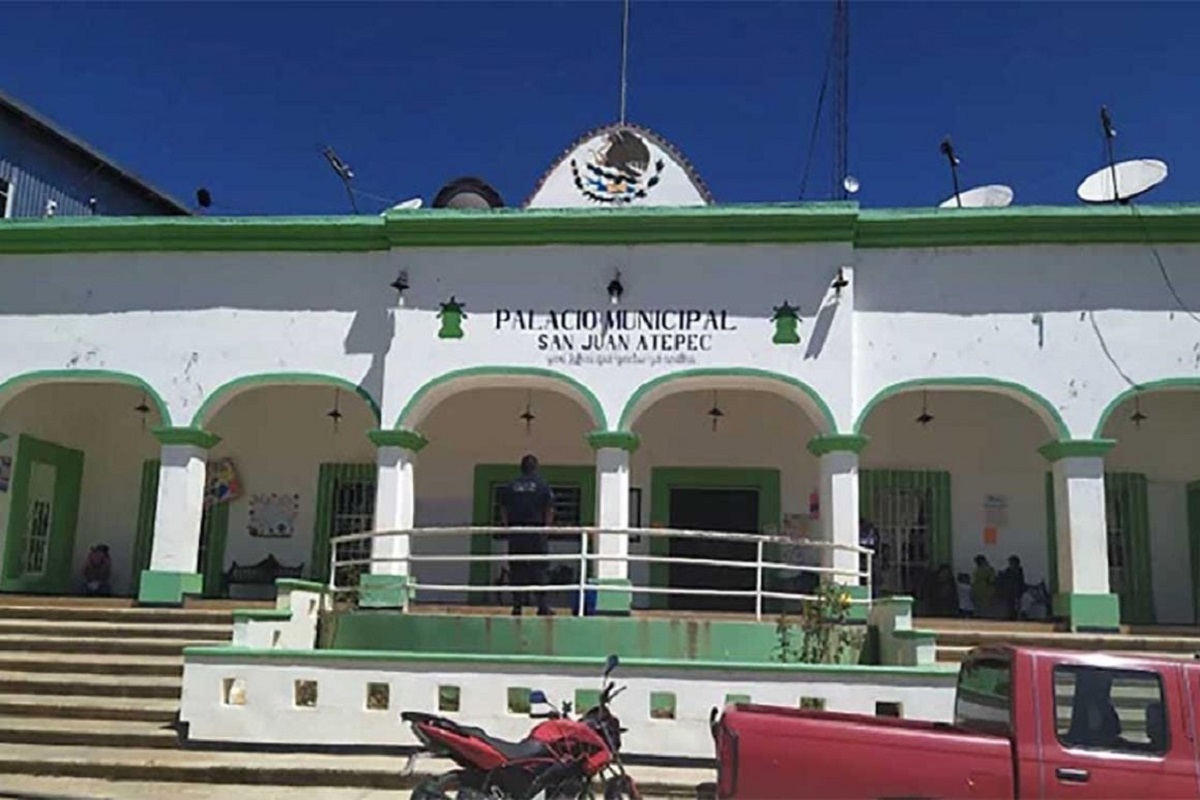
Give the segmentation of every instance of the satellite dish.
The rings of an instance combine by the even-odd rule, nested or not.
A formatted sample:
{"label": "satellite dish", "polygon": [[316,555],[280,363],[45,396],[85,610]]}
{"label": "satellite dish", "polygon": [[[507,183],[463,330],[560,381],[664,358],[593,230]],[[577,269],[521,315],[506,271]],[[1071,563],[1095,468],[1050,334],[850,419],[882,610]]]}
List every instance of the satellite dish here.
{"label": "satellite dish", "polygon": [[493,187],[481,179],[472,177],[463,177],[452,181],[441,188],[432,202],[432,207],[437,208],[462,209],[478,209],[499,208],[505,205],[503,199]]}
{"label": "satellite dish", "polygon": [[1011,205],[1014,195],[1012,188],[1006,185],[998,184],[975,187],[951,197],[939,204],[939,208],[992,208],[1005,207]]}
{"label": "satellite dish", "polygon": [[860,187],[860,182],[854,175],[847,175],[843,181],[843,188],[850,194],[854,194],[858,192]]}
{"label": "satellite dish", "polygon": [[390,210],[396,211],[399,210],[412,210],[422,208],[423,200],[419,196],[396,204]]}
{"label": "satellite dish", "polygon": [[1163,182],[1168,174],[1168,168],[1165,162],[1155,159],[1137,159],[1119,162],[1098,170],[1085,178],[1077,189],[1077,195],[1082,202],[1100,204],[1117,202],[1124,203],[1149,191]]}

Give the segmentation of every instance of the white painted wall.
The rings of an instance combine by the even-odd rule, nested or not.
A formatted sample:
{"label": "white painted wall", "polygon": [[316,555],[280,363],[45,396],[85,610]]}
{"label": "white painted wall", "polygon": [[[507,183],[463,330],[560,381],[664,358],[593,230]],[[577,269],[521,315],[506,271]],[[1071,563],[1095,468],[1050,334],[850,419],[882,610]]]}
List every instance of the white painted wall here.
{"label": "white painted wall", "polygon": [[[143,461],[158,458],[159,446],[150,431],[157,422],[154,414],[148,415],[144,429],[141,416],[133,409],[141,403],[141,392],[131,387],[112,384],[63,383],[30,387],[0,407],[0,429],[11,438],[0,446],[0,454],[16,454],[18,437],[23,434],[84,452],[83,473],[73,561],[73,591],[82,590],[82,568],[92,544],[108,543],[113,563],[113,591],[118,594],[132,594],[136,587],[136,577],[131,574]],[[9,492],[0,494],[3,519],[0,536],[7,534]]]}
{"label": "white painted wall", "polygon": [[[366,434],[376,424],[364,400],[344,390],[340,394],[339,409],[344,415],[336,432],[327,413],[333,407],[335,390],[331,387],[297,386],[257,387],[238,396],[215,414],[208,428],[222,439],[210,452],[210,459],[233,458],[242,486],[242,496],[231,502],[225,564],[254,564],[270,554],[287,566],[311,562],[320,463],[350,463],[375,465],[375,449]],[[301,495],[295,535],[289,538],[250,537],[248,526],[251,498],[254,494],[294,493]]]}
{"label": "white painted wall", "polygon": [[[1049,431],[1033,413],[1014,400],[982,392],[928,392],[927,407],[934,420],[925,427],[914,421],[923,408],[921,391],[891,397],[874,408],[863,429],[871,439],[860,460],[860,469],[945,470],[950,472],[954,570],[971,572],[974,555],[983,553],[998,570],[1013,553],[1021,558],[1029,584],[1048,578],[1045,491],[1045,475],[1051,466],[1036,450],[1051,438]],[[1004,495],[1008,501],[1008,526],[999,531],[996,545],[983,544],[984,502],[988,494]]]}
{"label": "white painted wall", "polygon": [[[533,665],[338,659],[295,659],[283,654],[270,658],[186,656],[180,718],[189,725],[189,738],[200,741],[338,745],[416,745],[409,727],[398,723],[398,711],[409,710],[437,713],[438,686],[459,686],[462,710],[446,715],[509,740],[521,740],[536,723],[526,715],[507,712],[507,688],[542,689],[551,700],[573,700],[575,689],[599,689],[597,670],[574,667],[539,668]],[[612,709],[629,731],[624,737],[624,753],[668,757],[711,758],[713,754],[708,718],[711,707],[722,707],[728,694],[749,695],[754,702],[796,707],[802,697],[825,698],[827,710],[874,714],[876,701],[899,702],[905,718],[951,722],[956,671],[907,675],[864,668],[843,672],[766,671],[735,668],[674,670],[624,665],[615,678],[630,688],[614,700]],[[673,692],[676,697],[676,720],[650,718],[650,693]],[[389,709],[366,711],[367,683],[386,683],[391,688]],[[295,680],[316,680],[318,696],[316,708],[294,707]],[[244,705],[222,704],[223,681],[229,679],[244,687]]]}

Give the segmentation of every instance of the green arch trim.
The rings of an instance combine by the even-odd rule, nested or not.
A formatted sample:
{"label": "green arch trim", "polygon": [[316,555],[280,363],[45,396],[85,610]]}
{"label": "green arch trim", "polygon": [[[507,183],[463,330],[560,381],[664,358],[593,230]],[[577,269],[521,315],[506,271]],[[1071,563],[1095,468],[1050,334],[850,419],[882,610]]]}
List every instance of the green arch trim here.
{"label": "green arch trim", "polygon": [[634,418],[634,412],[639,402],[649,393],[666,383],[692,378],[721,377],[741,377],[782,384],[798,390],[811,400],[820,419],[815,421],[820,429],[824,424],[825,428],[821,433],[833,433],[837,431],[837,422],[827,403],[811,386],[791,376],[757,368],[697,368],[673,372],[653,379],[644,383],[635,390],[623,408],[618,429],[622,431],[630,431]]}
{"label": "green arch trim", "polygon": [[132,386],[145,392],[147,399],[158,412],[161,426],[170,427],[173,423],[166,403],[154,387],[141,377],[124,372],[100,369],[62,369],[58,370],[41,370],[28,372],[12,377],[0,384],[0,395],[26,384],[87,381],[116,383]]}
{"label": "green arch trim", "polygon": [[227,396],[236,391],[263,386],[313,385],[326,385],[347,389],[363,399],[369,407],[377,424],[382,414],[379,405],[366,389],[342,377],[319,373],[293,372],[263,373],[244,376],[226,382],[208,395],[193,416],[190,427],[205,428],[212,415],[227,402]]}
{"label": "green arch trim", "polygon": [[985,377],[943,377],[939,378],[922,378],[899,382],[881,390],[870,400],[858,415],[854,429],[855,433],[862,433],[865,422],[872,410],[882,402],[893,396],[918,390],[931,390],[952,388],[978,389],[995,393],[1012,392],[1030,401],[1026,405],[1040,415],[1052,428],[1052,434],[1057,439],[1071,439],[1069,428],[1059,412],[1050,401],[1040,394],[1021,383]]}
{"label": "green arch trim", "polygon": [[607,418],[602,404],[596,395],[585,385],[571,376],[546,368],[514,366],[482,366],[454,370],[429,380],[414,393],[400,412],[393,427],[398,428],[415,428],[411,423],[411,418],[421,401],[438,387],[458,380],[476,377],[533,377],[549,379],[569,387],[580,399],[592,417],[596,427],[602,430],[607,428]]}
{"label": "green arch trim", "polygon": [[1105,428],[1111,417],[1122,404],[1137,394],[1158,390],[1171,389],[1200,389],[1200,377],[1178,377],[1155,380],[1137,384],[1126,389],[1111,400],[1102,412],[1093,433],[1093,438],[1102,440]]}

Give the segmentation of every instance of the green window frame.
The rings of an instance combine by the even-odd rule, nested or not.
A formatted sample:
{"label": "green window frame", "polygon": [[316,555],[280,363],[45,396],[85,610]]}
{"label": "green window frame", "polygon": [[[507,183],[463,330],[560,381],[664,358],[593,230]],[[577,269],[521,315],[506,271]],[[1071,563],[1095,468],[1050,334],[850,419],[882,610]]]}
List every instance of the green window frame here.
{"label": "green window frame", "polygon": [[318,469],[318,483],[316,505],[314,515],[314,531],[310,559],[306,572],[310,580],[324,584],[329,583],[332,554],[331,545],[336,486],[339,480],[369,483],[377,487],[378,473],[375,463],[321,463]]}
{"label": "green window frame", "polygon": [[926,521],[929,532],[929,569],[935,569],[941,564],[953,565],[952,488],[950,472],[942,470],[865,469],[859,471],[860,493],[860,518],[873,522],[871,516],[879,492],[887,490],[912,490],[929,489],[931,502]]}

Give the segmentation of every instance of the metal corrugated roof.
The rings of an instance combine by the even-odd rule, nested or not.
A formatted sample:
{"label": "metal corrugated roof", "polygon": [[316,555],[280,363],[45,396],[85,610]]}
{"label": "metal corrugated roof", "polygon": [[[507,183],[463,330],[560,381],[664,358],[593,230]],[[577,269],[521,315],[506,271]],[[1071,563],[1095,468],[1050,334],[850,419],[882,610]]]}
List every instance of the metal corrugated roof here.
{"label": "metal corrugated roof", "polygon": [[0,108],[7,110],[29,122],[65,146],[75,151],[87,159],[110,170],[124,180],[181,214],[189,215],[193,213],[191,209],[170,195],[156,188],[103,154],[86,142],[72,135],[45,117],[0,90]]}

